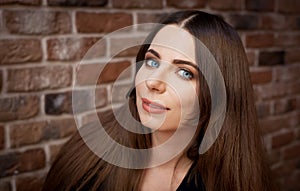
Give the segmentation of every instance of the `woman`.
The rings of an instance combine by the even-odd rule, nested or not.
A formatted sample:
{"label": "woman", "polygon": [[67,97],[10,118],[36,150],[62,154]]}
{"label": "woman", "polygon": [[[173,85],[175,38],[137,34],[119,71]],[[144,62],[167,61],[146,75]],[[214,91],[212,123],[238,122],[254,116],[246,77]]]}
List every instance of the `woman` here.
{"label": "woman", "polygon": [[[125,115],[127,106],[122,107],[117,113],[109,112],[99,116],[100,120],[106,131],[116,142],[129,148],[149,151],[130,155],[125,152],[117,152],[114,146],[106,145],[108,152],[99,157],[89,149],[85,140],[91,140],[97,145],[105,144],[105,140],[99,139],[96,126],[92,124],[82,128],[85,132],[75,134],[62,149],[48,175],[43,190],[170,190],[245,191],[272,190],[269,169],[264,159],[262,145],[258,130],[246,55],[239,37],[235,30],[217,16],[198,11],[181,11],[170,15],[155,29],[150,33],[145,42],[141,47],[136,59],[137,63],[137,71],[135,79],[135,86],[128,96],[128,104],[132,117],[142,124],[127,122],[130,117]],[[219,102],[223,95],[218,97],[211,87],[216,80],[215,73],[208,76],[209,67],[213,62],[217,63],[222,76],[225,94],[225,115],[215,115],[215,108],[223,104]],[[122,161],[122,166],[104,159],[108,155],[115,157],[117,161]],[[212,128],[216,131],[211,143],[205,136]],[[207,59],[206,47],[213,58]],[[130,124],[132,130],[124,129],[125,124]],[[175,142],[166,143],[176,134]],[[212,123],[218,125],[211,125],[212,118],[222,123]],[[164,145],[160,150],[149,150]]]}

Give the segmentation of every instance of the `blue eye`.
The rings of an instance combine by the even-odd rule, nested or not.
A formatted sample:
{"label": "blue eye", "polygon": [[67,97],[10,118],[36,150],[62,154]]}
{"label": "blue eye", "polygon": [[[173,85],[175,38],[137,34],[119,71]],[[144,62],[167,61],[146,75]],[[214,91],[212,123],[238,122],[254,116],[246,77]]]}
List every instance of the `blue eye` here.
{"label": "blue eye", "polygon": [[159,64],[156,60],[152,59],[146,59],[145,62],[148,67],[154,68],[158,68],[159,66]]}
{"label": "blue eye", "polygon": [[186,80],[190,80],[194,77],[193,76],[192,72],[189,71],[185,69],[180,69],[177,73],[179,74],[177,75],[181,75],[179,76]]}

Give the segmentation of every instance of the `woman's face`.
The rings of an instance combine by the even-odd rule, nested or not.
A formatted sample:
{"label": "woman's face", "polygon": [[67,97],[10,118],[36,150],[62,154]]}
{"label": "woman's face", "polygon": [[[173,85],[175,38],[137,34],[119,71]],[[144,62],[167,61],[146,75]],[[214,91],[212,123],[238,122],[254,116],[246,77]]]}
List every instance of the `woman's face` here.
{"label": "woman's face", "polygon": [[189,126],[188,122],[196,118],[198,112],[195,106],[197,98],[197,90],[198,68],[195,60],[195,47],[194,40],[191,34],[175,25],[167,25],[158,32],[154,38],[147,52],[142,66],[138,72],[135,79],[136,93],[136,102],[139,115],[142,124],[154,130],[165,131],[175,131],[179,126],[182,127]]}

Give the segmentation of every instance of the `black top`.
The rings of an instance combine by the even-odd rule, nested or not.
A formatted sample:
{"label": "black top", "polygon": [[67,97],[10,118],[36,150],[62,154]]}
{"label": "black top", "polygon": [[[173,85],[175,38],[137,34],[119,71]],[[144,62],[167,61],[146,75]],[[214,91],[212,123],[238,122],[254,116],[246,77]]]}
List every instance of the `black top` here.
{"label": "black top", "polygon": [[194,162],[185,176],[183,180],[179,186],[176,191],[205,191],[205,187],[201,177],[202,176],[198,175],[192,174],[192,170],[195,164]]}

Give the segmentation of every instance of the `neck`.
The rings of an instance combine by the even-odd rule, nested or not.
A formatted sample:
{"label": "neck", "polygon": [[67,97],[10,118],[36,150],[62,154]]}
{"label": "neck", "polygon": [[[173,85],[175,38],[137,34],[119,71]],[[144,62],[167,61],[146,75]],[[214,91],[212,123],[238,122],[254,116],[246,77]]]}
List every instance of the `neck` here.
{"label": "neck", "polygon": [[172,135],[176,132],[174,131],[160,131],[158,130],[154,132],[151,135],[152,143],[152,147],[155,147],[160,145],[164,143],[170,138],[172,137]]}
{"label": "neck", "polygon": [[190,132],[190,131],[186,129],[184,130],[179,130],[175,131],[162,131],[158,130],[154,132],[151,134],[152,144],[152,148],[154,148],[150,158],[151,163],[155,166],[159,165],[160,166],[170,167],[173,168],[180,162],[190,164],[191,162],[187,157],[185,154],[186,149],[189,144],[188,144],[193,136]]}

